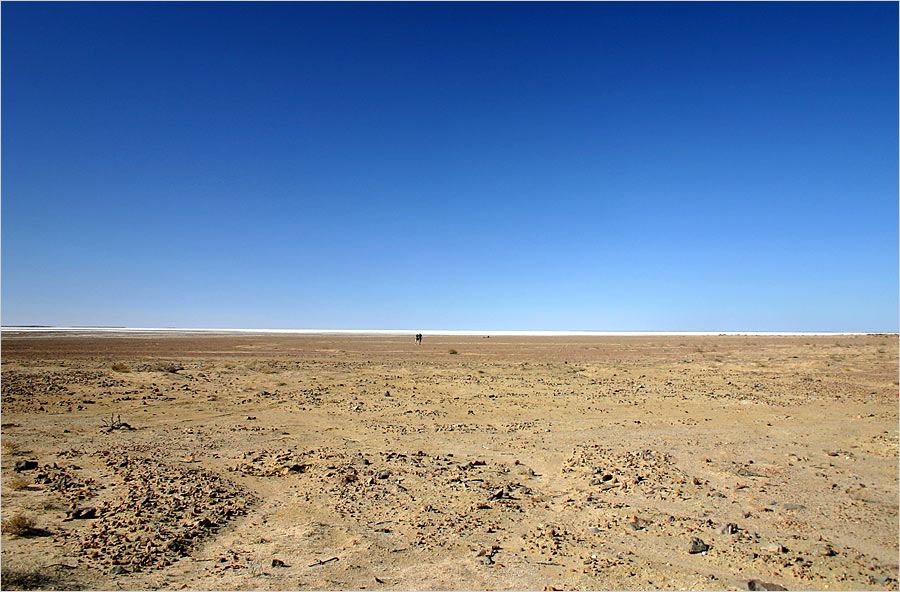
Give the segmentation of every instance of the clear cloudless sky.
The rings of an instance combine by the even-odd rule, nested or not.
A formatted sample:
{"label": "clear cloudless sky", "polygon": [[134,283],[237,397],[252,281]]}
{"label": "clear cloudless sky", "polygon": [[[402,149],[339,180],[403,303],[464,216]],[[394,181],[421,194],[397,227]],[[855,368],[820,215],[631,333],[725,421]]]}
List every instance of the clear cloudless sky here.
{"label": "clear cloudless sky", "polygon": [[898,331],[898,3],[18,3],[2,3],[2,323],[15,324],[374,329]]}

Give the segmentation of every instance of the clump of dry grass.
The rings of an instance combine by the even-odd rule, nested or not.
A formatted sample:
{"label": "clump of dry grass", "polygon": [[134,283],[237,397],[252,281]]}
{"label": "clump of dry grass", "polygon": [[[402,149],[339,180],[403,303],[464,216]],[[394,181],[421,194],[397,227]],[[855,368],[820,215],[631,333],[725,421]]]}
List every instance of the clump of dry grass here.
{"label": "clump of dry grass", "polygon": [[35,530],[34,521],[29,517],[23,514],[17,514],[7,519],[0,522],[0,533],[15,536],[24,536]]}
{"label": "clump of dry grass", "polygon": [[11,440],[7,439],[3,439],[0,442],[0,448],[2,448],[2,453],[12,455],[19,453],[20,449],[19,445],[15,442]]}
{"label": "clump of dry grass", "polygon": [[48,589],[76,589],[72,587],[64,585],[53,576],[43,572],[35,568],[21,569],[9,566],[5,563],[0,571],[0,588],[7,590],[25,590]]}
{"label": "clump of dry grass", "polygon": [[130,368],[127,364],[120,362],[112,364],[111,369],[116,372],[126,373],[130,372]]}
{"label": "clump of dry grass", "polygon": [[449,354],[454,355],[458,354],[458,351],[454,349],[449,349],[448,352]]}
{"label": "clump of dry grass", "polygon": [[7,481],[7,485],[11,490],[18,491],[24,490],[28,488],[31,484],[30,480],[24,477],[20,476],[11,476]]}
{"label": "clump of dry grass", "polygon": [[178,365],[172,362],[159,362],[153,367],[156,371],[168,373],[176,373],[179,371],[184,369],[183,366]]}

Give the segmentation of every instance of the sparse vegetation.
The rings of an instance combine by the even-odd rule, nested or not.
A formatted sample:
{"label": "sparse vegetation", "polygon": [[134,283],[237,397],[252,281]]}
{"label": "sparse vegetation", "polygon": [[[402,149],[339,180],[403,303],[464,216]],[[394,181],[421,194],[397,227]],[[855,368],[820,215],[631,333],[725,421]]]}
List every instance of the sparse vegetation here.
{"label": "sparse vegetation", "polygon": [[0,571],[0,588],[7,590],[63,589],[76,589],[69,583],[63,583],[58,581],[56,577],[34,568],[26,569],[19,569],[11,567],[5,564]]}
{"label": "sparse vegetation", "polygon": [[120,362],[112,364],[111,369],[116,372],[125,373],[130,372],[130,368],[127,364]]}
{"label": "sparse vegetation", "polygon": [[0,448],[2,448],[3,454],[12,455],[16,454],[21,450],[18,444],[8,439],[3,439],[0,443]]}
{"label": "sparse vegetation", "polygon": [[127,423],[121,420],[121,415],[115,416],[112,413],[109,418],[102,420],[101,429],[109,432],[114,430],[123,429],[130,430],[134,429]]}
{"label": "sparse vegetation", "polygon": [[7,482],[7,486],[12,490],[17,491],[26,490],[31,483],[30,480],[24,477],[18,476],[11,476]]}
{"label": "sparse vegetation", "polygon": [[23,514],[18,514],[0,522],[0,533],[15,536],[26,536],[35,530],[34,522],[31,518]]}
{"label": "sparse vegetation", "polygon": [[154,367],[155,371],[167,373],[176,373],[179,371],[184,369],[183,366],[178,365],[172,362],[158,362]]}

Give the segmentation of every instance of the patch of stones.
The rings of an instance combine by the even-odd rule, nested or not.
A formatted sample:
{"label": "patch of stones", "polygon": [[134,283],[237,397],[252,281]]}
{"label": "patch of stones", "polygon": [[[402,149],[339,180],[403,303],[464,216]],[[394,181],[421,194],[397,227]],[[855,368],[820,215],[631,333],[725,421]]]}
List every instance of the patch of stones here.
{"label": "patch of stones", "polygon": [[563,472],[584,472],[593,491],[598,493],[617,494],[632,492],[640,492],[644,497],[665,500],[696,496],[699,492],[715,494],[715,489],[710,487],[707,481],[689,475],[676,466],[671,456],[664,452],[647,449],[634,451],[618,451],[595,444],[583,444],[575,447],[563,468]]}
{"label": "patch of stones", "polygon": [[[93,404],[97,401],[83,398],[83,393],[77,392],[81,386],[104,389],[125,386],[124,382],[109,376],[106,372],[95,370],[75,370],[34,373],[9,370],[3,371],[0,383],[0,391],[5,412],[47,411],[53,408],[64,408],[71,411],[74,405],[78,410],[86,408],[81,404]],[[74,391],[69,387],[76,387]]]}
{"label": "patch of stones", "polygon": [[420,451],[409,453],[391,451],[368,454],[351,453],[328,448],[303,451],[295,448],[276,451],[249,452],[229,469],[246,475],[270,478],[289,478],[296,475],[299,496],[319,507],[328,507],[338,516],[370,527],[373,534],[397,537],[413,547],[430,548],[464,543],[474,536],[495,540],[508,527],[525,517],[527,510],[536,504],[534,490],[522,483],[535,474],[523,464],[494,463],[476,458],[460,458],[453,455],[431,455]]}
{"label": "patch of stones", "polygon": [[98,507],[78,509],[69,514],[71,519],[92,519],[88,526],[67,531],[64,536],[70,539],[77,555],[90,560],[92,566],[115,570],[119,574],[165,567],[186,556],[201,542],[237,518],[244,515],[257,500],[254,496],[215,474],[204,471],[173,466],[145,456],[130,456],[119,451],[101,450],[96,453],[113,475],[112,479],[122,484],[114,486],[121,494],[110,498]]}
{"label": "patch of stones", "polygon": [[76,505],[95,496],[97,492],[106,488],[104,484],[98,483],[94,478],[82,478],[77,474],[80,470],[76,465],[61,466],[54,462],[42,466],[34,478],[34,484],[39,485],[44,485],[47,489],[56,493],[71,504]]}

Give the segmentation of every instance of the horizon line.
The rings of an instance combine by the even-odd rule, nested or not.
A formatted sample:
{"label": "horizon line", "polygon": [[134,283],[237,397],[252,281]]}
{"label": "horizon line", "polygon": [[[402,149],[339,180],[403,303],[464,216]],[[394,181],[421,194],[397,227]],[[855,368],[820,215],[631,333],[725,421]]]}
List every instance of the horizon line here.
{"label": "horizon line", "polygon": [[877,335],[899,335],[895,332],[810,331],[603,331],[581,330],[444,330],[435,329],[425,330],[401,329],[270,329],[224,328],[133,327],[90,326],[63,326],[13,325],[0,327],[0,333],[45,333],[68,332],[107,333],[163,333],[254,334],[342,335],[414,335],[418,333],[436,336],[487,336],[491,335],[502,336],[854,336]]}

